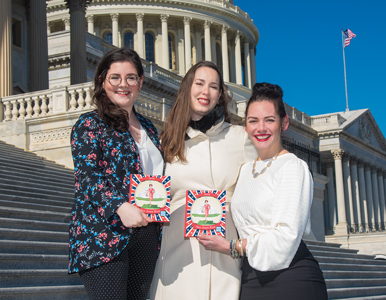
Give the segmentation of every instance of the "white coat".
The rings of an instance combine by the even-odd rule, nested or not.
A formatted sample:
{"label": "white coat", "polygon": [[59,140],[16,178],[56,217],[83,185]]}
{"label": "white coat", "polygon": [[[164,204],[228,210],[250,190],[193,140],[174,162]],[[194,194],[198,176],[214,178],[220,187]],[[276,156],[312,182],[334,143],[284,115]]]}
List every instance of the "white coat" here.
{"label": "white coat", "polygon": [[[223,299],[236,300],[239,296],[241,272],[238,259],[234,259],[229,255],[207,250],[194,238],[184,238],[184,227],[186,190],[227,190],[227,202],[230,202],[234,191],[241,167],[244,163],[256,158],[257,153],[245,132],[244,127],[233,125],[225,122],[221,122],[208,130],[205,134],[190,127],[186,131],[190,139],[185,142],[186,163],[178,161],[167,164],[165,174],[171,177],[171,210],[170,223],[164,225],[160,256],[159,255],[151,289],[151,299],[162,300],[218,300]],[[229,211],[229,203],[227,203],[226,226],[226,240],[237,239],[237,233]]]}

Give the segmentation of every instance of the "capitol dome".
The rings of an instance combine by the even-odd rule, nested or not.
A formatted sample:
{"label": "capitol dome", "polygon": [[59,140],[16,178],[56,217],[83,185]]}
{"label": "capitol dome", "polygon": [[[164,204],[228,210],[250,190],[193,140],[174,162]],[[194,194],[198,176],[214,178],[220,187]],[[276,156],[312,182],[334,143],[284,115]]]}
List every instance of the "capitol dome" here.
{"label": "capitol dome", "polygon": [[[119,47],[127,47],[136,50],[142,58],[176,74],[183,76],[189,68],[197,62],[203,60],[210,60],[217,64],[222,71],[226,82],[251,88],[252,83],[256,82],[255,57],[255,48],[259,39],[259,32],[249,15],[234,4],[234,0],[194,0],[186,1],[164,0],[153,1],[139,0],[94,0],[87,1],[85,30],[90,34],[100,38],[106,43]],[[55,34],[70,30],[70,22],[69,5],[73,5],[75,10],[78,1],[69,1],[69,4],[64,0],[47,1],[47,16],[50,52],[50,84],[56,80],[61,66],[66,66],[66,54],[59,51],[53,53],[54,49],[63,49],[63,41],[57,43],[55,48]],[[89,63],[88,79],[92,78],[92,60],[96,65],[98,58],[89,53],[88,58]]]}

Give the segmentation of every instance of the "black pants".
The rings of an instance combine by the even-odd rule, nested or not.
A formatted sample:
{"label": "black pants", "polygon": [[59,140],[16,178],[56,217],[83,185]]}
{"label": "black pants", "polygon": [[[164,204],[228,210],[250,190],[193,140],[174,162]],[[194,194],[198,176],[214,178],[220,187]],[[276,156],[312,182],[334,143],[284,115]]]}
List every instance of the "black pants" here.
{"label": "black pants", "polygon": [[256,270],[251,267],[246,257],[243,258],[242,269],[242,282],[239,300],[257,300],[255,299],[274,300],[328,300],[326,287],[323,275],[318,263],[314,258],[302,240],[293,260],[288,268],[283,270],[262,272]]}
{"label": "black pants", "polygon": [[148,294],[154,271],[157,257],[158,247],[158,234],[157,225],[150,223],[148,226],[140,228],[137,239],[128,244],[120,254],[109,262],[94,268],[79,272],[81,278],[85,287],[90,300],[145,300]]}

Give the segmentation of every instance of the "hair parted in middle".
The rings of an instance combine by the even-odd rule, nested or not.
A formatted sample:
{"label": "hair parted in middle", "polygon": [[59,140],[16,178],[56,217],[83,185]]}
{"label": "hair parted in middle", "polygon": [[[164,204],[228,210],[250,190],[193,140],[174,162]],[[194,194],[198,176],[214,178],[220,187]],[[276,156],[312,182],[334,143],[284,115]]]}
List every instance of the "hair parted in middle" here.
{"label": "hair parted in middle", "polygon": [[164,153],[165,162],[171,162],[176,158],[186,163],[186,159],[184,153],[184,145],[186,130],[191,119],[192,110],[191,105],[191,89],[195,76],[197,70],[202,67],[206,67],[214,69],[217,73],[219,77],[220,89],[221,95],[217,105],[223,107],[224,111],[224,118],[228,123],[230,120],[230,115],[228,109],[228,104],[231,100],[231,97],[229,96],[228,89],[224,82],[222,75],[218,67],[214,63],[207,61],[201,61],[190,68],[184,77],[179,88],[176,101],[173,107],[169,113],[165,123],[163,131],[160,136],[161,141]]}

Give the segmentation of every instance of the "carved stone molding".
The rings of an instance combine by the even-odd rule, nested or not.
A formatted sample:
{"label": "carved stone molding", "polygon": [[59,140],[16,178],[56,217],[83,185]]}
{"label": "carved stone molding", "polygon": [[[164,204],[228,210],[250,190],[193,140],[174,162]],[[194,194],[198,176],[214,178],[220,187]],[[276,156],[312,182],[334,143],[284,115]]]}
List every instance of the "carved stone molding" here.
{"label": "carved stone molding", "polygon": [[344,154],[344,150],[342,149],[333,149],[335,150],[331,150],[331,152],[333,156],[334,160],[340,159],[341,160]]}
{"label": "carved stone molding", "polygon": [[169,17],[169,15],[167,14],[161,14],[160,17],[161,22],[167,22]]}
{"label": "carved stone molding", "polygon": [[110,14],[112,21],[118,21],[119,19],[119,14],[117,13],[112,13]]}
{"label": "carved stone molding", "polygon": [[144,19],[144,15],[146,14],[142,13],[137,13],[135,14],[136,16],[137,21],[143,21]]}
{"label": "carved stone molding", "polygon": [[39,143],[64,139],[69,139],[69,138],[71,134],[71,128],[63,128],[65,129],[60,129],[47,131],[36,133],[32,133],[31,135],[31,139],[32,143]]}
{"label": "carved stone molding", "polygon": [[94,16],[96,15],[89,14],[91,15],[86,15],[86,19],[88,23],[94,23],[96,17]]}
{"label": "carved stone molding", "polygon": [[226,33],[229,28],[230,27],[226,25],[222,25],[221,31],[223,32],[221,33]]}
{"label": "carved stone molding", "polygon": [[190,25],[190,23],[192,19],[191,17],[184,16],[183,21],[185,25]]}
{"label": "carved stone molding", "polygon": [[210,27],[212,23],[211,21],[207,20],[205,20],[204,23],[204,28],[210,28]]}
{"label": "carved stone molding", "polygon": [[81,12],[85,13],[86,8],[87,6],[90,2],[90,0],[65,0],[66,2],[66,4],[69,9],[70,13],[73,12],[77,11],[81,11]]}
{"label": "carved stone molding", "polygon": [[70,26],[70,17],[66,17],[68,18],[63,18],[62,21],[64,22],[65,26]]}

